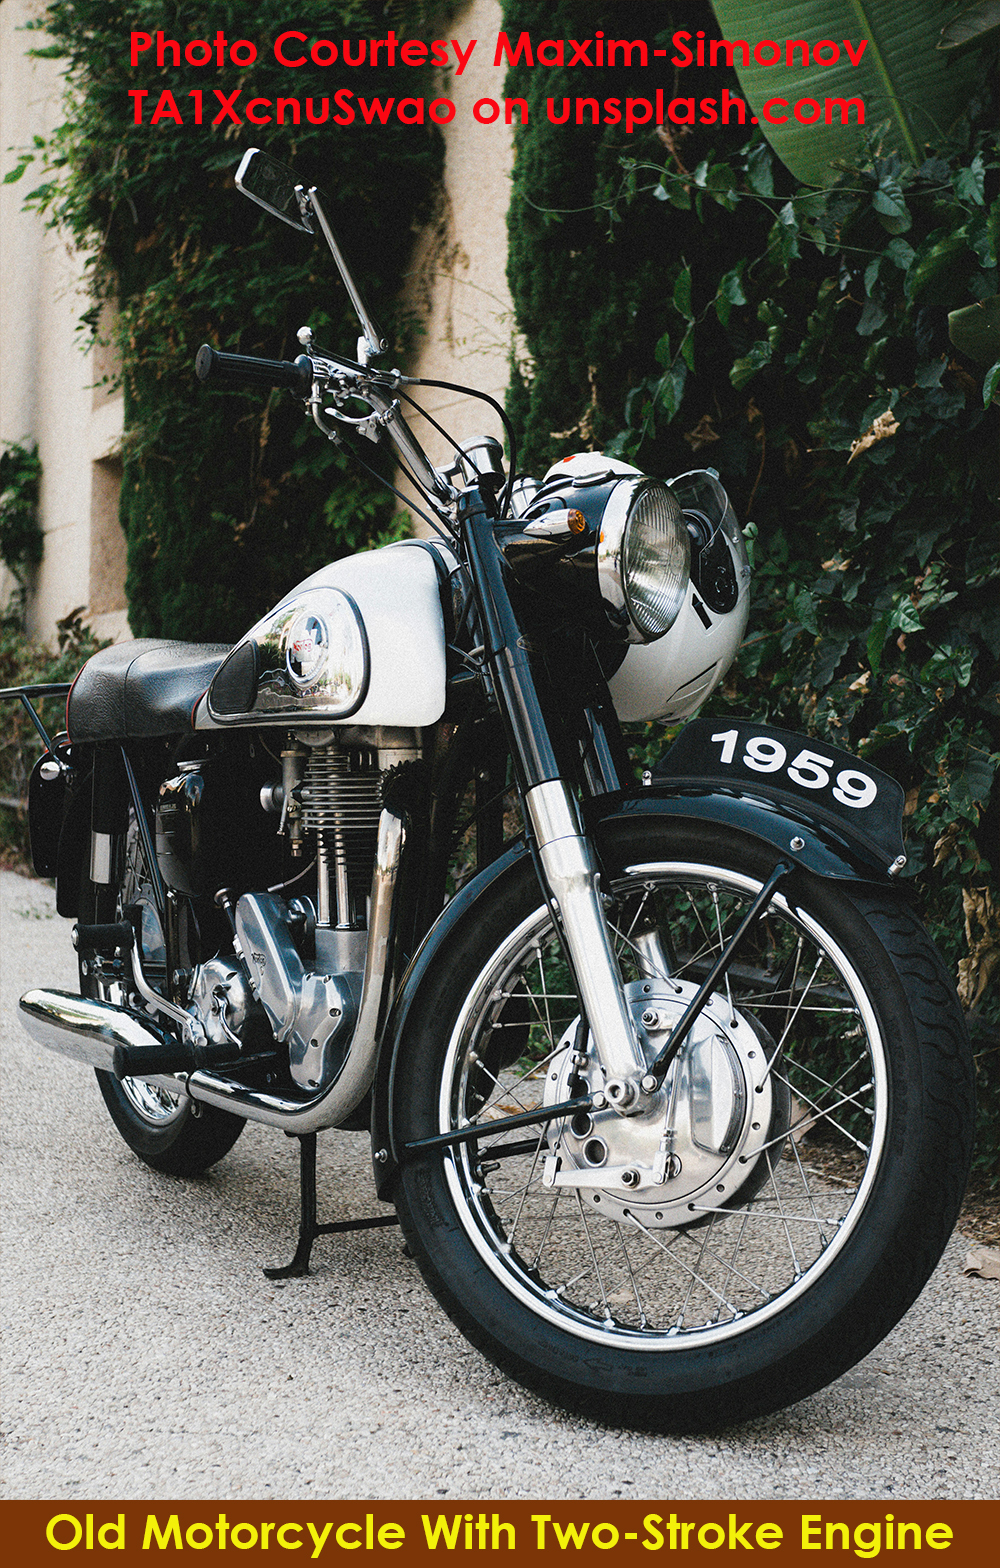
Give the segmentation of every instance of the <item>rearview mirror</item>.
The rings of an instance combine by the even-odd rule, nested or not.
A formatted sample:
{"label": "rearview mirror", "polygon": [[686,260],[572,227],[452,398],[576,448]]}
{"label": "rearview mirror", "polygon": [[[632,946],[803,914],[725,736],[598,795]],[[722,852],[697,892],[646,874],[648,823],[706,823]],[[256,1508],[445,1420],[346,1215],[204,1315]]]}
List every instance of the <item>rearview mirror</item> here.
{"label": "rearview mirror", "polygon": [[310,221],[310,211],[303,187],[291,170],[259,149],[250,148],[244,156],[235,177],[237,188],[250,199],[270,213],[291,226],[311,234],[315,232]]}
{"label": "rearview mirror", "polygon": [[362,328],[362,335],[358,343],[358,359],[365,366],[387,346],[367,310],[333,233],[325,209],[326,197],[313,185],[307,191],[291,170],[259,149],[251,148],[244,155],[235,177],[237,188],[257,204],[286,223],[309,234],[314,234],[313,219],[318,223],[335,261]]}

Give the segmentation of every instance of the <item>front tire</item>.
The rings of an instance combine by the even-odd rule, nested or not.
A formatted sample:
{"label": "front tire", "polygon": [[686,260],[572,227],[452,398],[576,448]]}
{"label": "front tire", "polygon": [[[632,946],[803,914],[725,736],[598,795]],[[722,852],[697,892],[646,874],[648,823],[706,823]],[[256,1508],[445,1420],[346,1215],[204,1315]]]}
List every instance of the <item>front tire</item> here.
{"label": "front tire", "polygon": [[[685,1045],[654,1109],[633,1119],[605,1110],[568,1122],[478,1140],[404,1162],[396,1199],[407,1240],[432,1290],[466,1336],[512,1377],[598,1419],[662,1430],[704,1430],[782,1407],[828,1384],[880,1342],[919,1293],[947,1242],[964,1189],[972,1138],[971,1062],[962,1015],[937,951],[895,890],[827,882],[800,872],[785,885]],[[579,1009],[530,865],[521,864],[468,929],[460,927],[419,1001],[396,1077],[399,1143],[551,1103],[601,1083],[590,1044],[580,1057]],[[603,848],[623,976],[636,1018],[649,1019],[650,1060],[775,863],[773,850],[715,826],[651,821],[613,824]]]}

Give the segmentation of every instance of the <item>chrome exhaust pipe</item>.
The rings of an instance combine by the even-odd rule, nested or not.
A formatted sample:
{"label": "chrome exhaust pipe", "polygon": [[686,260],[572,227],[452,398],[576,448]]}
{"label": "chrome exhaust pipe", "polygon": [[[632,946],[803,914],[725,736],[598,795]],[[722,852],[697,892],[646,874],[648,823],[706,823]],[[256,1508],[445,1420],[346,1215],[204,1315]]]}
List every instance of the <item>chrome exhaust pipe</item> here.
{"label": "chrome exhaust pipe", "polygon": [[150,1018],[142,1020],[126,1010],[106,1002],[59,990],[33,989],[20,998],[21,1023],[31,1038],[41,1045],[78,1062],[111,1073],[120,1078],[189,1071],[194,1065],[191,1048],[177,1040],[170,1031]]}

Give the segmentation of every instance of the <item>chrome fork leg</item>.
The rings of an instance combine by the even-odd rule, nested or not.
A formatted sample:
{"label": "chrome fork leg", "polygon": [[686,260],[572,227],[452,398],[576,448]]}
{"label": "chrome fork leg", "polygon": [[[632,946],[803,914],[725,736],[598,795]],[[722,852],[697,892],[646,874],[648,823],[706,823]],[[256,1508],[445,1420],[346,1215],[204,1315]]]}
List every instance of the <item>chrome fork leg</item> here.
{"label": "chrome fork leg", "polygon": [[645,1060],[624,995],[622,979],[602,907],[596,863],[589,843],[583,832],[574,796],[561,780],[549,780],[526,791],[524,799],[545,877],[559,914],[587,1018],[596,1043],[598,1058],[606,1077],[618,1086],[609,1097],[617,1110],[627,1110],[638,1098],[638,1083],[646,1071]]}

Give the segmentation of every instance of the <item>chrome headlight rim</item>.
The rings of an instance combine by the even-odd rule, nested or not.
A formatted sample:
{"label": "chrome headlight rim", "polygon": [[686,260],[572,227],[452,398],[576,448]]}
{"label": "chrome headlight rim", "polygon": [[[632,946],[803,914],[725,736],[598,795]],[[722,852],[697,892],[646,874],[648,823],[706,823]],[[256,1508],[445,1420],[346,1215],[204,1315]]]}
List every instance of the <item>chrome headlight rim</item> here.
{"label": "chrome headlight rim", "polygon": [[[602,598],[619,620],[626,626],[629,644],[646,644],[657,640],[668,632],[676,620],[684,604],[690,581],[690,544],[681,508],[667,484],[646,475],[633,479],[625,479],[612,490],[602,515],[596,557],[599,588]],[[660,617],[662,623],[654,630],[649,630],[649,616],[630,598],[627,559],[630,530],[635,526],[640,504],[644,496],[651,493],[660,493],[676,514],[672,522],[682,549],[683,561],[679,590],[668,615]]]}

